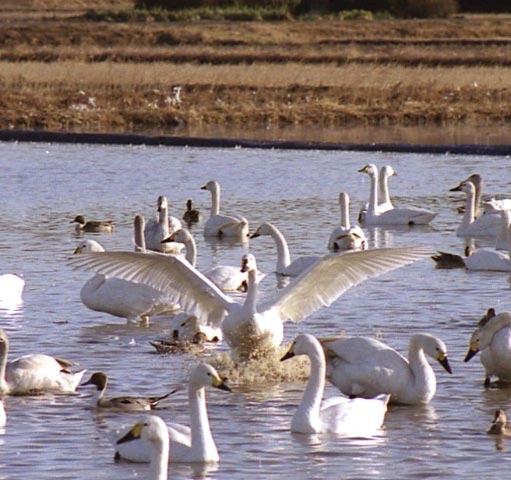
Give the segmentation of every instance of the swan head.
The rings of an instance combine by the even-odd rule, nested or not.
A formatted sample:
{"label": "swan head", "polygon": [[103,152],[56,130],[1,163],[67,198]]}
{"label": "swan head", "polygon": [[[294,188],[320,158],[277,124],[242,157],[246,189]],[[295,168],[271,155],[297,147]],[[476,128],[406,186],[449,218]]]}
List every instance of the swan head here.
{"label": "swan head", "polygon": [[367,164],[358,170],[358,172],[363,173],[365,173],[372,176],[372,175],[376,176],[378,173],[378,171],[376,165],[372,164]]}
{"label": "swan head", "polygon": [[199,189],[206,190],[207,190],[211,192],[216,192],[220,190],[220,186],[219,186],[218,182],[214,181],[215,180],[210,180]]}
{"label": "swan head", "polygon": [[307,334],[299,334],[294,340],[286,353],[281,357],[280,361],[284,361],[293,357],[297,355],[309,355],[315,351],[319,351],[322,352],[319,342],[313,335]]}
{"label": "swan head", "polygon": [[272,224],[268,222],[263,222],[250,237],[251,238],[256,238],[260,236],[269,235],[271,235],[271,231],[275,228]]}
{"label": "swan head", "polygon": [[448,373],[452,374],[452,370],[449,364],[447,356],[447,349],[443,341],[433,335],[425,334],[417,334],[412,337],[410,341],[410,347],[422,348],[427,355],[437,360],[440,364]]}
{"label": "swan head", "polygon": [[381,167],[380,171],[380,175],[385,177],[398,176],[393,167],[389,165],[384,165],[386,166]]}
{"label": "swan head", "polygon": [[151,415],[146,417],[143,421],[139,422],[132,427],[124,436],[117,440],[116,444],[120,444],[134,440],[140,439],[144,439],[152,443],[160,443],[166,441],[168,443],[169,435],[167,427],[164,421],[159,417],[155,415]]}
{"label": "swan head", "polygon": [[101,391],[107,388],[108,378],[106,374],[102,372],[96,372],[91,375],[91,377],[87,381],[80,385],[84,386],[88,385],[92,385],[96,386],[97,390]]}
{"label": "swan head", "polygon": [[241,271],[242,273],[254,271],[257,272],[257,265],[255,257],[253,254],[245,254],[242,256],[241,267]]}
{"label": "swan head", "polygon": [[500,314],[492,316],[495,312],[493,309],[489,309],[485,316],[480,321],[477,329],[472,334],[469,343],[469,347],[464,362],[468,362],[470,360],[480,351],[485,349],[490,345],[495,334],[499,329],[511,327],[511,312],[501,312]]}
{"label": "swan head", "polygon": [[160,212],[164,209],[168,208],[168,202],[166,197],[164,196],[159,196],[157,202],[157,211]]}
{"label": "swan head", "polygon": [[186,244],[188,242],[192,239],[192,237],[189,231],[184,229],[179,229],[174,232],[168,237],[162,240],[161,239],[161,243],[167,243],[174,242]]}
{"label": "swan head", "polygon": [[96,241],[91,239],[89,239],[81,242],[80,243],[76,248],[73,253],[76,254],[88,253],[103,252],[105,251],[103,247]]}
{"label": "swan head", "polygon": [[466,195],[474,195],[475,193],[475,185],[470,181],[463,181],[456,186],[450,189],[449,191],[462,191],[466,193],[468,194]]}
{"label": "swan head", "polygon": [[190,378],[189,383],[197,388],[208,387],[210,386],[218,389],[227,391],[231,391],[230,387],[226,384],[226,380],[222,378],[214,367],[210,365],[205,363],[200,363],[192,372]]}
{"label": "swan head", "polygon": [[463,181],[468,181],[474,184],[476,188],[482,188],[483,184],[483,179],[481,175],[477,174],[472,174]]}

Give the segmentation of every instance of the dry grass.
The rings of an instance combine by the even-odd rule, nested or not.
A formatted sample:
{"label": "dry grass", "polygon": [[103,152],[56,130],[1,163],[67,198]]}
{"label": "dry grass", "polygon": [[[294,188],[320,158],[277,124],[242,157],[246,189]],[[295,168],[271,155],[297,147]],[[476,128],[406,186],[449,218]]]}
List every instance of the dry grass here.
{"label": "dry grass", "polygon": [[[207,22],[166,24],[154,22],[129,23],[94,23],[76,16],[84,9],[81,0],[66,2],[66,9],[58,8],[62,4],[24,0],[10,5],[9,16],[0,18],[0,128],[28,128],[108,130],[133,130],[211,126],[216,125],[249,128],[292,125],[337,126],[342,125],[486,125],[507,123],[511,118],[511,61],[508,52],[511,41],[511,22],[508,17],[475,17],[428,21],[338,21],[253,23]],[[169,99],[172,85],[183,85],[182,105],[172,105]],[[111,0],[110,5],[116,8],[124,6],[122,1]]]}

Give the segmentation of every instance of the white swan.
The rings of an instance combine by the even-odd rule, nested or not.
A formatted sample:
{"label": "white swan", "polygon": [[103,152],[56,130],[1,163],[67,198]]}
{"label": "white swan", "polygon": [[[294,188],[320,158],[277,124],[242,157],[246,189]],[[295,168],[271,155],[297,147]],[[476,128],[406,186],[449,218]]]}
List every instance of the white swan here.
{"label": "white swan", "polygon": [[307,355],[311,363],[311,369],[309,379],[301,402],[293,416],[291,424],[291,431],[296,433],[313,434],[329,432],[352,437],[371,437],[379,430],[383,423],[387,409],[389,395],[382,395],[374,399],[337,397],[331,397],[322,402],[325,383],[325,372],[326,368],[324,352],[318,340],[311,335],[301,334],[296,337],[288,351],[280,360],[286,360],[296,355]]}
{"label": "white swan", "polygon": [[456,231],[456,235],[462,237],[469,237],[492,236],[497,235],[501,224],[501,216],[492,214],[483,214],[476,218],[475,200],[476,192],[474,184],[470,181],[465,181],[454,187],[449,191],[462,191],[466,193],[466,198],[465,211],[461,222]]}
{"label": "white swan", "polygon": [[484,182],[482,176],[479,174],[472,174],[467,178],[463,181],[469,181],[473,183],[475,187],[476,191],[475,196],[475,213],[476,217],[481,216],[480,207],[482,206],[483,210],[485,214],[492,213],[498,213],[502,210],[507,210],[511,209],[511,199],[499,199],[491,198],[490,200],[482,201],[482,194]]}
{"label": "white swan", "polygon": [[341,252],[324,256],[287,286],[277,292],[275,299],[257,305],[258,278],[256,261],[253,255],[247,254],[242,257],[242,270],[248,272],[248,291],[243,304],[225,294],[209,280],[186,261],[175,256],[158,256],[129,252],[108,252],[75,256],[69,260],[71,266],[101,273],[108,273],[128,280],[141,282],[166,293],[172,301],[180,304],[183,310],[200,318],[203,323],[221,325],[224,338],[228,343],[235,358],[247,358],[280,345],[283,338],[283,322],[290,320],[297,322],[303,320],[322,306],[329,305],[348,289],[367,279],[411,263],[428,255],[430,250],[423,247],[414,247]]}
{"label": "white swan", "polygon": [[447,358],[447,353],[445,345],[440,339],[428,334],[414,334],[409,341],[408,360],[395,350],[373,338],[363,337],[353,337],[321,340],[327,361],[327,379],[346,395],[355,397],[372,398],[382,393],[391,394],[390,402],[400,404],[426,404],[432,399],[436,392],[436,378],[433,370],[426,359],[425,353],[438,361],[447,372],[452,373]]}
{"label": "white swan", "polygon": [[149,397],[133,396],[122,396],[109,398],[105,398],[108,381],[108,376],[103,372],[94,372],[87,381],[81,384],[81,386],[92,385],[96,386],[92,400],[92,407],[100,409],[112,409],[130,411],[150,410],[155,409],[159,402],[176,392],[176,389],[163,395]]}
{"label": "white swan", "polygon": [[[231,391],[215,369],[210,365],[202,363],[195,367],[190,376],[188,393],[190,414],[190,427],[181,424],[173,423],[167,424],[170,438],[170,451],[169,462],[206,463],[219,462],[219,455],[210,429],[206,405],[205,387],[214,387],[221,390]],[[150,462],[150,451],[148,443],[139,440],[125,444],[115,444],[117,455],[127,460],[135,462]],[[125,433],[121,433],[116,439],[123,437]]]}
{"label": "white swan", "polygon": [[167,480],[168,476],[168,469],[170,441],[168,429],[164,421],[158,416],[152,415],[147,416],[145,420],[136,424],[121,438],[116,441],[118,445],[137,440],[141,440],[146,442],[150,460],[150,470],[148,475],[144,475],[145,480]]}
{"label": "white swan", "polygon": [[76,364],[69,361],[52,357],[44,354],[29,354],[7,362],[9,346],[8,338],[4,330],[0,328],[0,395],[26,395],[39,394],[47,392],[54,393],[74,393],[86,370],[74,373],[68,369]]}
{"label": "white swan", "polygon": [[[80,292],[81,301],[89,309],[106,313],[121,318],[126,318],[128,323],[135,323],[139,321],[147,324],[150,316],[176,311],[179,307],[168,299],[165,294],[147,285],[105,275],[97,274],[87,281],[83,286]],[[89,239],[80,243],[73,254],[84,254],[96,252],[104,252],[103,248],[98,242]]]}
{"label": "white swan", "polygon": [[[390,166],[384,166],[379,169],[378,184],[378,205],[377,209],[379,213],[395,208],[394,207],[390,199],[388,185],[388,178],[391,176],[398,176],[394,169]],[[364,223],[367,212],[369,205],[369,201],[366,204],[362,206],[359,212],[358,216],[358,220],[360,223]]]}
{"label": "white swan", "polygon": [[464,361],[467,362],[479,352],[481,352],[480,360],[485,369],[485,378],[484,383],[486,387],[490,386],[491,377],[496,376],[502,382],[511,382],[511,312],[502,312],[496,315],[494,310],[490,309],[484,317],[480,320],[478,327],[472,334],[470,340],[469,348]]}
{"label": "white swan", "polygon": [[341,192],[339,195],[339,202],[341,215],[340,226],[335,228],[330,235],[327,246],[330,251],[357,250],[364,250],[368,248],[368,243],[364,232],[360,226],[350,224],[349,209],[349,195],[345,192]]}
{"label": "white swan", "polygon": [[145,243],[147,249],[163,253],[178,253],[182,250],[183,245],[173,242],[162,243],[162,240],[168,238],[170,234],[183,227],[180,220],[168,215],[168,202],[166,196],[159,196],[157,202],[157,219],[151,219],[146,222],[144,232]]}
{"label": "white swan", "polygon": [[83,215],[77,215],[71,223],[76,223],[75,229],[77,233],[87,232],[90,233],[111,233],[115,230],[115,225],[114,221],[110,220],[105,221],[91,220],[86,220]]}
{"label": "white swan", "polygon": [[23,291],[25,286],[25,282],[22,278],[15,274],[8,273],[0,275],[0,302],[13,303],[17,303],[22,301]]}
{"label": "white swan", "polygon": [[[202,273],[208,278],[224,292],[232,292],[237,291],[246,292],[248,277],[246,272],[241,272],[239,267],[232,266],[218,265]],[[167,238],[163,242],[171,241],[180,243],[184,245],[186,250],[185,257],[192,266],[196,268],[197,249],[195,241],[193,237],[189,231],[185,229],[179,229]]]}
{"label": "white swan", "polygon": [[204,236],[221,238],[226,237],[233,237],[243,239],[249,238],[249,225],[246,217],[228,215],[220,215],[220,186],[218,182],[214,181],[209,181],[200,189],[207,190],[211,193],[212,204],[210,216],[204,226]]}
{"label": "white swan", "polygon": [[428,224],[434,219],[437,214],[426,209],[414,208],[395,208],[384,211],[378,210],[378,202],[377,169],[374,164],[368,164],[357,171],[368,174],[370,178],[370,193],[368,209],[366,214],[364,223],[368,225],[424,225]]}
{"label": "white swan", "polygon": [[289,250],[288,245],[284,236],[273,223],[263,222],[250,237],[251,239],[266,235],[272,237],[276,244],[277,252],[276,273],[280,275],[294,277],[298,276],[305,270],[318,261],[321,257],[317,255],[307,255],[299,257],[291,261],[291,256]]}

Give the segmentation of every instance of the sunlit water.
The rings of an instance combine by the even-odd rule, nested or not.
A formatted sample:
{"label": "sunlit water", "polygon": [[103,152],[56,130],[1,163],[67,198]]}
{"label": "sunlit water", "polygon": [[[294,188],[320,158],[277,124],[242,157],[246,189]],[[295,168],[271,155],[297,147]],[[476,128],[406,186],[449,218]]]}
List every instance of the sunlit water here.
{"label": "sunlit water", "polygon": [[[155,318],[149,327],[127,326],[124,320],[86,309],[79,300],[80,287],[92,275],[70,269],[65,262],[79,241],[70,222],[79,213],[92,218],[116,220],[115,234],[94,236],[106,249],[132,250],[132,221],[135,214],[154,215],[158,194],[168,196],[171,213],[180,217],[189,197],[207,217],[211,196],[198,188],[212,178],[222,185],[222,210],[245,214],[253,229],[262,221],[273,221],[287,237],[292,255],[325,253],[328,236],[339,220],[338,193],[343,190],[350,193],[352,220],[368,196],[368,176],[356,172],[364,163],[392,164],[399,175],[390,182],[395,205],[422,205],[439,213],[432,226],[394,229],[367,228],[371,247],[421,245],[461,254],[464,243],[453,233],[460,219],[455,210],[464,196],[447,190],[475,171],[485,175],[486,193],[506,195],[509,191],[508,158],[378,154],[339,152],[156,148],[4,143],[0,145],[0,230],[1,272],[17,272],[27,280],[23,306],[0,311],[1,324],[9,334],[12,357],[31,352],[44,352],[76,361],[91,372],[101,369],[110,375],[109,394],[158,394],[185,380],[191,368],[202,358],[220,365],[218,357],[226,354],[222,345],[197,356],[158,356],[148,342],[168,334],[168,318]],[[279,378],[264,372],[227,372],[234,392],[208,391],[208,409],[212,428],[221,459],[217,466],[172,465],[171,478],[313,478],[471,478],[496,474],[510,458],[511,441],[498,445],[486,432],[495,409],[508,406],[511,390],[482,389],[483,371],[478,358],[463,364],[470,334],[483,312],[492,305],[499,311],[510,309],[509,278],[506,273],[470,273],[460,270],[436,270],[432,261],[427,259],[352,288],[330,307],[322,309],[300,324],[286,324],[286,344],[299,332],[376,336],[406,354],[408,339],[415,332],[431,332],[441,337],[448,346],[452,376],[435,364],[438,382],[437,395],[427,407],[391,407],[382,434],[370,440],[352,440],[326,436],[292,435],[289,422],[304,389],[303,371]],[[1,437],[0,479],[82,479],[145,478],[147,465],[114,462],[107,431],[137,420],[140,414],[114,413],[97,414],[89,408],[89,390],[85,387],[75,396],[9,397],[5,401],[9,422]],[[255,239],[245,246],[204,242],[201,223],[192,228],[198,244],[198,268],[205,269],[216,264],[239,264],[241,254],[249,250],[257,256],[261,271],[270,273],[262,284],[262,295],[271,296],[276,287],[274,242],[268,237]],[[189,423],[186,395],[183,391],[164,403],[158,413],[163,419]],[[339,394],[334,388],[328,387],[325,395]]]}

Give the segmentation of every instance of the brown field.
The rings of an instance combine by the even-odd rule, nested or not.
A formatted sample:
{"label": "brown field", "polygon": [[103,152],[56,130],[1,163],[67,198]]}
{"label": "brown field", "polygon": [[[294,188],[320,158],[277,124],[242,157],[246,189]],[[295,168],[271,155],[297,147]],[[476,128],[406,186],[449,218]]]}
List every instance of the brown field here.
{"label": "brown field", "polygon": [[[380,126],[501,127],[511,121],[511,18],[501,16],[475,16],[438,20],[424,20],[241,22],[183,22],[165,23],[152,21],[125,23],[94,22],[83,18],[85,1],[22,0],[16,3],[1,2],[0,15],[0,129],[33,129],[131,132],[136,131],[183,132],[214,128],[252,130],[289,126],[327,128],[345,126]],[[109,8],[128,8],[131,3],[121,0],[95,2]],[[182,87],[181,104],[172,103],[172,88],[175,84]]]}

